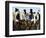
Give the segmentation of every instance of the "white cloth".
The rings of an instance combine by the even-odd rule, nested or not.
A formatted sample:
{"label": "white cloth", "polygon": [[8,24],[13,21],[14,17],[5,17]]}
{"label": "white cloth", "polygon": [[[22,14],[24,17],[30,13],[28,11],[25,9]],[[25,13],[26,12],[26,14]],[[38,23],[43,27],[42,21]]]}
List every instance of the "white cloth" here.
{"label": "white cloth", "polygon": [[20,12],[20,20],[21,20],[25,19],[26,21],[26,18],[24,13]]}
{"label": "white cloth", "polygon": [[17,12],[13,12],[13,19],[16,23],[17,22],[16,19],[17,21],[16,16],[19,12],[18,10]]}

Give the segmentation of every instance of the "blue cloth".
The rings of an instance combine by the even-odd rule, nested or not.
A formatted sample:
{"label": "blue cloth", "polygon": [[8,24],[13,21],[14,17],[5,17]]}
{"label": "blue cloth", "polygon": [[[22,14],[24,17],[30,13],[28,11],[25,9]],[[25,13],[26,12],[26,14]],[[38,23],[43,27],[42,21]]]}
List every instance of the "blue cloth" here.
{"label": "blue cloth", "polygon": [[29,19],[32,19],[32,17],[33,16],[29,15]]}

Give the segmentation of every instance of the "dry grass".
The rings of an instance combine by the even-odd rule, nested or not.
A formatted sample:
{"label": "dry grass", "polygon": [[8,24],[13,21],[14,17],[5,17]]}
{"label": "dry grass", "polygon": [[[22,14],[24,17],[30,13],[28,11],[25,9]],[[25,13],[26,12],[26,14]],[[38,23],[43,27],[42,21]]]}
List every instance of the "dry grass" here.
{"label": "dry grass", "polygon": [[39,30],[40,28],[40,22],[38,20],[34,25],[34,21],[31,21],[33,22],[26,20],[28,21],[23,20],[19,20],[19,22],[15,22],[17,23],[13,22],[13,31],[18,30],[37,30],[37,26],[38,28]]}

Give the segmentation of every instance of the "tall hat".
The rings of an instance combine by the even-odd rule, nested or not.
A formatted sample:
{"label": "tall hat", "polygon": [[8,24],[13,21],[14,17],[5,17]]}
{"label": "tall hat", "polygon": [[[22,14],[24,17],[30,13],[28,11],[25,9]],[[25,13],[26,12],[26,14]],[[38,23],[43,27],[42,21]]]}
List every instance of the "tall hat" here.
{"label": "tall hat", "polygon": [[24,9],[25,15],[26,13],[26,9]]}
{"label": "tall hat", "polygon": [[15,8],[15,12],[19,11],[19,9]]}
{"label": "tall hat", "polygon": [[33,12],[31,8],[30,11],[31,15]]}

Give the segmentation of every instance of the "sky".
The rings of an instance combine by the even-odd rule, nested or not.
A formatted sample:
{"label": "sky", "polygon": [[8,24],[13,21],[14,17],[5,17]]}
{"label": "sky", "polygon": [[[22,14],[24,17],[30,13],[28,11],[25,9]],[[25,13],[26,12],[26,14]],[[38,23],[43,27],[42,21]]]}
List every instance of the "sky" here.
{"label": "sky", "polygon": [[26,9],[26,12],[29,13],[31,8],[32,10],[33,8],[33,12],[40,12],[40,8],[36,7],[13,7],[12,10],[15,11],[15,8],[19,9],[20,12],[23,12],[24,9]]}

